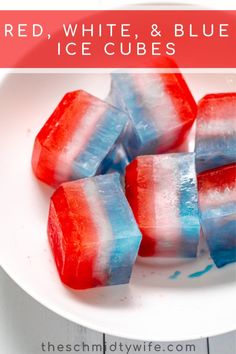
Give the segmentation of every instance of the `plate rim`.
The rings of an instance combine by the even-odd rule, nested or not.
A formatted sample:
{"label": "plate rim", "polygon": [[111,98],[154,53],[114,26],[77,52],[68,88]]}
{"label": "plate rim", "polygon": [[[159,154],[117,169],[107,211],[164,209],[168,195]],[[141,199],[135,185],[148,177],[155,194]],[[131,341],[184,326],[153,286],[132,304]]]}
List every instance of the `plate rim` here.
{"label": "plate rim", "polygon": [[25,285],[21,284],[7,267],[2,264],[2,261],[0,265],[10,279],[18,286],[28,295],[40,304],[57,315],[76,324],[86,328],[92,330],[108,335],[130,340],[145,341],[151,342],[152,341],[164,341],[168,342],[181,341],[198,340],[204,338],[212,337],[224,334],[230,332],[234,331],[236,328],[228,327],[230,328],[219,329],[215,330],[207,331],[203,334],[193,334],[190,338],[183,335],[182,337],[165,337],[157,338],[149,337],[141,338],[133,337],[130,335],[125,334],[122,330],[120,332],[114,331],[110,328],[106,328],[100,325],[100,327],[95,324],[93,324],[89,321],[83,320],[78,319],[76,315],[74,317],[71,312],[67,313],[56,306],[54,308],[46,299],[41,297],[38,293],[28,289]]}
{"label": "plate rim", "polygon": [[[141,338],[131,334],[129,331],[128,335],[122,328],[118,331],[109,327],[105,325],[103,327],[102,323],[98,324],[97,322],[94,323],[89,320],[84,319],[79,317],[71,311],[67,311],[57,305],[53,305],[51,301],[48,301],[46,297],[42,296],[39,291],[31,288],[27,285],[27,281],[21,281],[21,277],[17,277],[14,273],[14,269],[9,265],[9,267],[4,260],[4,256],[0,263],[0,265],[7,275],[26,293],[36,301],[54,313],[72,322],[85,327],[92,330],[109,335],[126,339],[142,341],[176,341],[197,340],[203,338],[210,337],[222,334],[236,330],[236,326],[231,323],[227,326],[218,325],[217,328],[212,326],[211,330],[204,331],[202,334],[198,327],[198,334],[195,328],[193,331],[191,337],[183,335],[184,333],[180,336],[173,336],[174,333],[172,332],[169,338],[169,332],[162,332],[162,335],[158,338],[149,337]],[[11,75],[15,73],[12,73],[6,70],[5,74],[0,77],[0,84],[2,84],[7,78],[9,74]],[[34,73],[37,75],[39,73]]]}

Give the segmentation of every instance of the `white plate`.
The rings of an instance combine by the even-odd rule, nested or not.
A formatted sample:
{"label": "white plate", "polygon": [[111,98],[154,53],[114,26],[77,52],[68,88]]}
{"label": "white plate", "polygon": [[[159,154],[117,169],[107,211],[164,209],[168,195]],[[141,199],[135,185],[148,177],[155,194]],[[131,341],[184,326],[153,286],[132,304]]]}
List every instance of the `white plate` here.
{"label": "white plate", "polygon": [[[46,228],[49,199],[52,190],[38,181],[32,174],[30,161],[34,137],[65,92],[79,88],[83,88],[100,97],[105,97],[109,87],[109,76],[105,74],[10,74],[5,77],[0,87],[0,139],[1,143],[0,162],[1,201],[0,205],[1,225],[0,247],[1,265],[17,284],[37,300],[55,312],[73,321],[96,330],[123,337],[146,340],[183,340],[218,334],[235,329],[236,291],[234,264],[219,270],[214,268],[202,277],[188,278],[189,274],[199,271],[212,262],[206,255],[192,262],[161,262],[157,264],[139,259],[135,267],[130,285],[95,289],[77,292],[71,291],[62,285],[59,279],[49,247],[47,239]],[[197,100],[207,92],[226,91],[235,91],[236,83],[236,76],[228,74],[187,74],[186,78]],[[175,280],[168,279],[177,269],[182,274]]]}

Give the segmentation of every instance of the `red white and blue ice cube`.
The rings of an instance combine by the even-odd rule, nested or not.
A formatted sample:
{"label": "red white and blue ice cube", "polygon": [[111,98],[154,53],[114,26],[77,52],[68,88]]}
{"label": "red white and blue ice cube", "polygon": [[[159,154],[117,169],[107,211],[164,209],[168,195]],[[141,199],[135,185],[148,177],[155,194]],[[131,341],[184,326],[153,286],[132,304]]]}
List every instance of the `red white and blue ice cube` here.
{"label": "red white and blue ice cube", "polygon": [[48,223],[48,236],[57,266],[62,282],[74,289],[84,289],[99,286],[124,284],[129,282],[132,270],[138,251],[141,239],[141,234],[136,223],[131,209],[127,201],[121,186],[119,174],[113,173],[110,174],[87,178],[62,184],[54,193],[51,199]]}
{"label": "red white and blue ice cube", "polygon": [[236,261],[236,164],[231,164],[214,169],[202,172],[198,176],[199,201],[201,222],[203,233],[207,241],[212,259],[213,259],[217,267],[221,267],[225,265]]}
{"label": "red white and blue ice cube", "polygon": [[116,106],[128,112],[132,123],[129,128],[129,132],[123,140],[128,156],[133,158],[141,154],[150,154],[161,153],[176,149],[184,142],[189,132],[196,117],[196,104],[184,79],[180,73],[174,74],[166,74],[154,73],[142,74],[126,73],[122,74],[114,73],[112,76],[111,88],[109,96],[109,100]]}
{"label": "red white and blue ice cube", "polygon": [[56,186],[67,181],[96,175],[100,171],[107,169],[107,160],[103,160],[109,155],[109,163],[115,164],[117,159],[117,155],[112,153],[114,146],[125,128],[129,119],[127,114],[82,90],[71,92],[66,94],[36,137],[34,147],[32,159],[33,170],[38,178],[49,185]]}
{"label": "red white and blue ice cube", "polygon": [[127,167],[125,179],[126,185],[126,195],[134,213],[138,225],[142,234],[142,240],[139,255],[146,257],[151,256],[191,258],[197,256],[197,252],[199,240],[200,232],[197,187],[195,168],[195,157],[193,153],[177,153],[173,154],[167,154],[143,156],[139,156]]}
{"label": "red white and blue ice cube", "polygon": [[196,153],[196,167],[198,172],[200,172],[221,166],[236,162],[236,93],[221,93],[219,94],[211,94],[206,96],[200,100],[198,110],[196,136],[196,145],[195,149]]}

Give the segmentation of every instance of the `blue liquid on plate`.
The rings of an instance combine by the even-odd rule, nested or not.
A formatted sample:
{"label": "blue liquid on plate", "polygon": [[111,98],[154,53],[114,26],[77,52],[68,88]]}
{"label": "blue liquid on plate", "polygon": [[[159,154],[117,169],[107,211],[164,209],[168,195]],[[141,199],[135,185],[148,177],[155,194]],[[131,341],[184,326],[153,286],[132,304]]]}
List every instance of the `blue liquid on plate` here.
{"label": "blue liquid on plate", "polygon": [[177,279],[177,276],[178,278],[181,273],[180,271],[175,271],[170,277],[169,275],[169,279],[173,280]]}
{"label": "blue liquid on plate", "polygon": [[188,278],[195,278],[200,277],[207,273],[212,269],[214,265],[212,264],[210,264],[206,266],[207,267],[202,270],[194,273],[193,273],[188,276]]}

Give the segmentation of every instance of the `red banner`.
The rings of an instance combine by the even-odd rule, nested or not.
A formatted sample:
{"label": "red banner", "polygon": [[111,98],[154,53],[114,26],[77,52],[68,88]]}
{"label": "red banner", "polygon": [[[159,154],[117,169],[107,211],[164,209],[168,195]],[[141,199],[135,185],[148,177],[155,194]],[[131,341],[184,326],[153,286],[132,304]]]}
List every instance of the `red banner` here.
{"label": "red banner", "polygon": [[180,10],[115,10],[113,11],[0,11],[0,68],[7,68],[152,68],[165,65],[161,59],[166,58],[172,59],[182,68],[236,68],[236,11]]}

